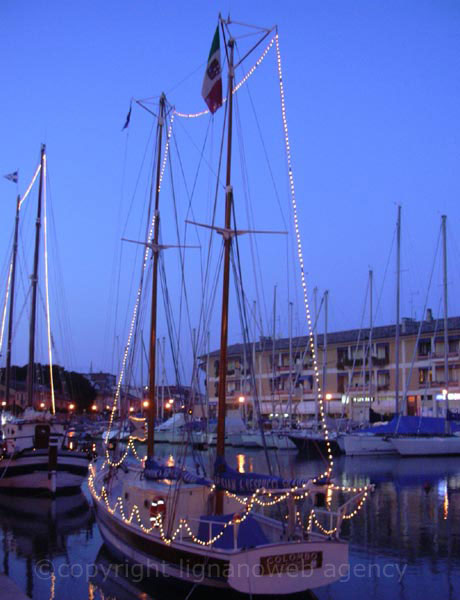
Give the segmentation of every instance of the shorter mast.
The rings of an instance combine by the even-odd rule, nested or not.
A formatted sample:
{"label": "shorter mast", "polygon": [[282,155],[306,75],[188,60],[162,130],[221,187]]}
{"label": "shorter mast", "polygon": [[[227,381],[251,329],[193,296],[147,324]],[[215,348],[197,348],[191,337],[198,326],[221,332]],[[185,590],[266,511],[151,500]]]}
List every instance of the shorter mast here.
{"label": "shorter mast", "polygon": [[29,337],[29,358],[27,374],[27,406],[33,407],[34,378],[35,331],[38,278],[39,256],[42,199],[44,183],[44,176],[45,170],[44,166],[46,153],[46,148],[44,143],[41,148],[40,174],[38,200],[36,224],[36,229],[34,255],[33,272],[31,279],[32,285],[32,294]]}
{"label": "shorter mast", "polygon": [[442,214],[442,229],[443,251],[443,294],[444,316],[444,380],[446,393],[445,394],[445,399],[446,417],[448,416],[449,404],[448,398],[449,388],[449,379],[448,356],[448,300],[447,277],[447,251],[446,228],[446,216]]}
{"label": "shorter mast", "polygon": [[401,205],[398,206],[397,231],[397,241],[396,264],[396,321],[395,344],[395,413],[400,414],[399,395],[399,365],[400,343],[400,253],[401,231]]}
{"label": "shorter mast", "polygon": [[[9,316],[7,340],[6,368],[5,389],[5,400],[7,408],[9,404],[10,392],[11,366],[12,335],[13,327],[14,301],[15,291],[15,283],[16,263],[18,244],[19,215],[21,202],[18,194],[17,198],[15,224],[12,259],[11,276],[10,305],[9,308]],[[13,404],[13,416],[16,411],[15,398]]]}
{"label": "shorter mast", "polygon": [[369,380],[369,402],[372,402],[373,384],[373,362],[372,358],[373,330],[373,271],[369,269],[369,344],[368,348],[369,354],[368,358]]}
{"label": "shorter mast", "polygon": [[158,263],[159,253],[159,199],[160,187],[161,165],[162,135],[165,116],[165,96],[163,93],[160,99],[160,111],[158,119],[157,132],[157,158],[155,188],[154,231],[152,247],[153,259],[152,290],[151,315],[149,366],[149,402],[147,410],[147,454],[148,458],[153,458],[154,450],[155,405],[155,381],[157,318]]}

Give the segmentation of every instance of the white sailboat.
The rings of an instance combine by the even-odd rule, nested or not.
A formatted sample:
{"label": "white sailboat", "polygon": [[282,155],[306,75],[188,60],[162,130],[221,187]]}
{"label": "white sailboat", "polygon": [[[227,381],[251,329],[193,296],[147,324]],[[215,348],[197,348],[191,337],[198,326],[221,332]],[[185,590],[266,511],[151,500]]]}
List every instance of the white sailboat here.
{"label": "white sailboat", "polygon": [[460,432],[452,433],[450,429],[449,414],[449,376],[448,353],[448,302],[447,279],[447,254],[446,231],[446,216],[443,214],[441,224],[443,243],[443,292],[444,314],[444,385],[446,386],[444,391],[445,403],[445,422],[444,420],[445,431],[445,435],[422,435],[400,436],[391,440],[392,445],[401,456],[437,456],[460,455]]}
{"label": "white sailboat", "polygon": [[[29,358],[27,376],[27,408],[21,418],[16,415],[13,405],[13,415],[2,421],[1,428],[4,446],[3,454],[0,460],[0,491],[13,492],[28,490],[41,493],[46,492],[52,495],[63,492],[77,491],[86,477],[90,458],[87,453],[65,447],[64,426],[57,422],[54,415],[54,397],[52,405],[52,413],[40,413],[32,410],[35,391],[35,371],[34,367],[35,345],[36,313],[38,280],[40,235],[46,166],[46,154],[44,144],[41,149],[40,165],[34,178],[40,173],[33,268],[31,280],[32,293],[29,338]],[[11,273],[11,283],[6,368],[6,382],[5,399],[8,406],[10,395],[10,382],[12,335],[14,307],[14,290],[20,207],[24,199],[19,197],[17,202]],[[53,372],[50,364],[50,373],[51,387],[53,391]]]}
{"label": "white sailboat", "polygon": [[[103,539],[111,552],[128,560],[146,566],[152,579],[162,575],[176,578],[184,583],[254,595],[265,594],[277,596],[299,592],[331,583],[340,577],[340,566],[348,563],[348,544],[339,538],[341,522],[361,507],[369,492],[369,487],[344,489],[332,482],[330,470],[314,479],[292,480],[271,474],[242,474],[228,466],[225,459],[227,346],[229,309],[230,252],[234,235],[240,234],[232,220],[233,191],[231,176],[233,97],[236,89],[234,55],[236,42],[231,32],[232,21],[220,19],[209,58],[205,88],[211,113],[222,104],[219,38],[219,28],[224,40],[228,62],[228,93],[226,105],[227,143],[227,173],[225,189],[225,222],[223,227],[206,226],[220,233],[223,239],[223,281],[216,459],[213,476],[208,479],[191,473],[182,467],[162,465],[154,459],[156,300],[154,293],[151,312],[152,328],[150,352],[150,398],[149,403],[147,456],[135,468],[123,462],[124,456],[115,460],[107,454],[105,463],[98,469],[91,469],[89,484],[94,503],[96,517]],[[166,98],[161,96],[156,143],[155,224],[152,242],[146,242],[153,251],[153,287],[155,291],[158,244],[159,202],[162,137],[166,113]],[[271,38],[270,47],[278,43],[276,28],[260,30],[262,39]],[[341,505],[337,494],[339,490],[350,494],[350,499]],[[326,494],[329,508],[320,508]]]}

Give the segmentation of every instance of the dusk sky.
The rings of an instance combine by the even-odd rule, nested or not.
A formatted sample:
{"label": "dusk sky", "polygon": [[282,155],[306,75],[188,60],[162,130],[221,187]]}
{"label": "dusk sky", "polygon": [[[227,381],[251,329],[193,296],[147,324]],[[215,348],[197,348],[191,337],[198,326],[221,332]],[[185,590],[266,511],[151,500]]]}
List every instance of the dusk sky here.
{"label": "dusk sky", "polygon": [[[171,105],[189,114],[206,108],[200,94],[204,70],[219,11],[238,21],[265,27],[278,25],[292,159],[309,292],[329,290],[329,331],[360,327],[369,267],[375,271],[375,306],[383,289],[376,323],[391,324],[395,316],[395,255],[392,249],[398,203],[402,205],[401,316],[421,318],[443,213],[447,215],[449,315],[460,315],[460,4],[453,0],[370,1],[356,0],[159,2],[142,0],[105,2],[41,0],[25,1],[4,0],[0,6],[1,108],[0,176],[19,170],[19,193],[23,193],[38,163],[41,142],[47,145],[50,202],[59,257],[58,302],[65,315],[56,324],[55,340],[66,338],[70,348],[58,350],[58,362],[76,370],[118,370],[140,270],[140,250],[122,243],[119,238],[143,239],[149,172],[152,164],[154,116],[134,105],[129,129],[121,131],[132,98],[157,98],[164,90]],[[250,225],[259,229],[283,230],[291,224],[275,47],[238,94],[234,145],[235,201],[239,227]],[[209,114],[194,121],[176,118],[171,155],[182,231],[185,218],[209,223],[224,110],[219,110],[212,119]],[[287,304],[294,301],[294,334],[307,334],[297,270],[292,269],[293,242],[277,236],[259,236],[257,240],[262,290],[256,291],[248,237],[241,242],[249,302],[258,299],[264,335],[270,335],[273,286],[278,285],[277,335],[288,335]],[[202,296],[198,283],[209,238],[190,229],[186,243],[201,245],[201,250],[186,251],[191,327],[197,327]],[[16,186],[1,176],[0,265],[2,306],[15,210]],[[33,242],[33,227],[37,187],[28,198],[21,229],[23,265],[16,316],[24,320],[29,309],[25,296],[32,264],[27,257]],[[166,176],[162,197],[162,242],[177,243],[174,234],[171,181]],[[441,317],[442,276],[439,253],[427,304]],[[177,314],[175,286],[179,287],[177,259],[166,260],[173,314]],[[18,326],[13,363],[26,363],[26,337]],[[210,135],[192,199],[193,211],[187,212],[208,124]],[[229,342],[241,341],[241,331],[234,303]],[[211,349],[218,347],[217,308],[211,331]],[[261,54],[266,42],[243,64],[246,73]],[[223,194],[220,190],[216,224],[223,224]],[[164,319],[160,314],[160,335],[168,335]],[[241,39],[241,54],[253,38]],[[277,196],[274,192],[270,172],[276,182]],[[245,74],[237,70],[237,82]]]}

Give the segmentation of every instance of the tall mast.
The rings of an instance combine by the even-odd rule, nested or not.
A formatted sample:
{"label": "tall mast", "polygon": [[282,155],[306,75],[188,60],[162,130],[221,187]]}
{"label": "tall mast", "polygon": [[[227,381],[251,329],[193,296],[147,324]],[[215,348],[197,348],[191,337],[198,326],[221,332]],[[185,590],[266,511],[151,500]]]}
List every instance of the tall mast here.
{"label": "tall mast", "polygon": [[401,205],[398,206],[397,231],[397,241],[396,264],[396,322],[395,345],[395,413],[399,414],[400,409],[399,402],[399,372],[400,334],[400,254],[401,232]]}
{"label": "tall mast", "polygon": [[154,227],[154,232],[152,245],[153,259],[152,291],[151,312],[150,344],[149,353],[149,403],[147,411],[147,454],[148,458],[153,458],[154,446],[155,406],[155,381],[157,318],[158,265],[159,251],[158,245],[159,241],[159,223],[160,219],[159,212],[160,179],[161,171],[162,136],[165,114],[165,97],[162,93],[160,100],[160,109],[157,127],[157,156],[155,190]]}
{"label": "tall mast", "polygon": [[[12,259],[11,278],[10,303],[9,310],[9,317],[7,339],[6,369],[5,390],[5,396],[6,406],[9,406],[10,388],[11,364],[12,335],[13,327],[14,299],[15,291],[15,282],[16,262],[18,243],[19,213],[20,211],[20,197],[18,194],[17,198],[15,224]],[[15,414],[15,401],[13,407],[13,414]]]}
{"label": "tall mast", "polygon": [[32,286],[31,314],[30,318],[29,341],[29,358],[27,374],[27,404],[30,408],[33,404],[34,370],[35,331],[36,317],[36,308],[38,281],[39,253],[40,237],[42,197],[45,171],[46,149],[44,143],[41,148],[40,171],[38,200],[36,224],[35,246],[34,251],[33,273],[31,278]]}
{"label": "tall mast", "polygon": [[[217,458],[223,460],[225,456],[225,428],[226,394],[227,354],[229,289],[230,265],[231,235],[223,235],[224,247],[224,262],[222,304],[219,372],[218,403],[217,444],[216,450]],[[231,229],[231,216],[233,196],[233,190],[231,184],[231,167],[232,133],[233,91],[234,69],[234,39],[229,39],[228,44],[229,49],[228,62],[228,125],[226,179],[225,224],[227,230]],[[221,515],[223,508],[223,491],[218,491],[216,498],[216,513]]]}
{"label": "tall mast", "polygon": [[447,251],[446,228],[446,216],[442,214],[442,228],[443,250],[443,293],[444,315],[444,380],[446,392],[445,396],[446,418],[449,406],[448,399],[449,381],[448,358],[448,301],[447,278]]}

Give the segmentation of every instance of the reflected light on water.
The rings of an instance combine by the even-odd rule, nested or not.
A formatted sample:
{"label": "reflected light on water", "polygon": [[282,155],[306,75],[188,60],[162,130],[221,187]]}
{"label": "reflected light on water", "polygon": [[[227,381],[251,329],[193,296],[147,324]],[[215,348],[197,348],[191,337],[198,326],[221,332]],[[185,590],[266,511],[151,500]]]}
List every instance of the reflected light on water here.
{"label": "reflected light on water", "polygon": [[237,460],[237,468],[239,473],[245,473],[245,466],[246,458],[244,454],[237,454],[236,458]]}

